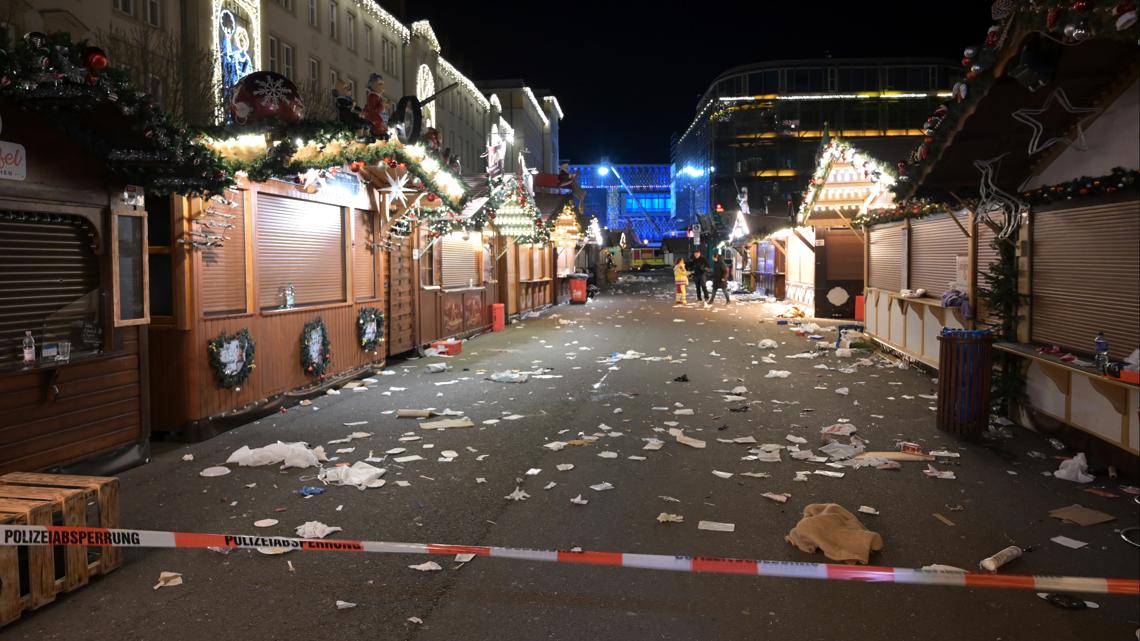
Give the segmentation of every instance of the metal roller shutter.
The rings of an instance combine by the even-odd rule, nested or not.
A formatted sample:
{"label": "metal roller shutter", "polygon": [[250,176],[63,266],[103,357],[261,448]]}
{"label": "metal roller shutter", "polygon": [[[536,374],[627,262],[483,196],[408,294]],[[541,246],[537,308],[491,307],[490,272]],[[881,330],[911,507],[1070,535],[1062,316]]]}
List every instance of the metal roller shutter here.
{"label": "metal roller shutter", "polygon": [[213,217],[206,213],[202,214],[206,220],[214,220],[235,225],[221,234],[229,238],[222,247],[201,249],[201,274],[200,288],[203,314],[210,315],[246,312],[246,228],[244,212],[244,191],[226,190],[225,198],[237,206],[229,207],[210,200],[202,203],[210,211],[234,217],[232,218]]}
{"label": "metal roller shutter", "polygon": [[870,242],[870,269],[868,286],[890,291],[898,291],[903,288],[902,277],[902,261],[905,254],[903,246],[903,222],[889,225],[877,226],[869,230]]}
{"label": "metal roller shutter", "polygon": [[94,231],[85,219],[75,216],[0,211],[0,367],[16,363],[22,359],[22,341],[27,330],[31,330],[39,348],[46,341],[71,341],[71,356],[98,351],[99,345],[83,345],[84,328],[97,324],[99,308],[99,261],[92,248]]}
{"label": "metal roller shutter", "polygon": [[459,236],[449,235],[442,238],[440,242],[442,249],[442,287],[447,288],[460,288],[472,286],[479,284],[477,247],[479,242],[476,237],[466,240]]}
{"label": "metal roller shutter", "polygon": [[1104,331],[1110,343],[1110,357],[1122,360],[1140,345],[1140,256],[1137,252],[1136,240],[1140,235],[1140,203],[1130,201],[1075,208],[1035,212],[1031,213],[1032,266],[1031,339],[1037,342],[1056,345],[1080,353],[1091,353],[1096,332]]}
{"label": "metal roller shutter", "polygon": [[256,267],[259,281],[258,302],[262,309],[278,308],[282,305],[281,289],[291,283],[295,291],[295,305],[300,306],[345,301],[344,227],[341,209],[335,206],[258,193],[256,227]]}
{"label": "metal roller shutter", "polygon": [[945,214],[911,221],[909,285],[910,289],[926,289],[929,295],[937,297],[949,289],[949,284],[956,279],[956,256],[966,256],[968,252],[968,239],[955,222]]}
{"label": "metal roller shutter", "polygon": [[359,300],[367,300],[376,298],[377,294],[376,262],[375,257],[375,237],[373,227],[375,217],[372,212],[361,210],[353,210],[353,265],[354,297]]}

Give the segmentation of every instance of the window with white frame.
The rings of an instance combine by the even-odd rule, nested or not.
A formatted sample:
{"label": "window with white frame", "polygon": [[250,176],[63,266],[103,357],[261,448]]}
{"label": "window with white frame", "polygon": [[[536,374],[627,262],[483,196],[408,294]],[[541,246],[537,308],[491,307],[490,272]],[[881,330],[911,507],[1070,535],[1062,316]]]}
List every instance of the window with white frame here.
{"label": "window with white frame", "polygon": [[148,25],[158,28],[162,27],[162,18],[161,14],[162,4],[162,0],[144,0],[145,20]]}
{"label": "window with white frame", "polygon": [[338,3],[334,0],[330,0],[329,5],[328,17],[329,25],[329,35],[334,40],[339,40],[338,25],[338,16],[339,8]]}
{"label": "window with white frame", "polygon": [[271,35],[268,40],[268,63],[269,71],[276,73],[279,73],[279,42],[277,38]]}
{"label": "window with white frame", "polygon": [[310,27],[319,28],[319,17],[318,0],[308,0],[308,19]]}
{"label": "window with white frame", "polygon": [[314,58],[309,58],[309,76],[308,80],[311,84],[314,90],[319,90],[321,85],[320,66],[320,61]]}
{"label": "window with white frame", "polygon": [[336,69],[330,68],[329,71],[329,75],[330,89],[336,89],[339,84],[339,75]]}
{"label": "window with white frame", "polygon": [[373,57],[373,30],[371,25],[365,23],[363,29],[364,57],[366,61],[372,61]]}
{"label": "window with white frame", "polygon": [[122,13],[132,16],[134,15],[134,0],[112,0],[114,9]]}
{"label": "window with white frame", "polygon": [[292,45],[285,43],[281,43],[281,73],[288,78],[292,79],[294,76],[294,69],[295,51]]}
{"label": "window with white frame", "polygon": [[382,42],[383,68],[385,72],[398,78],[400,76],[399,69],[400,64],[398,58],[398,49],[393,41],[385,37]]}
{"label": "window with white frame", "polygon": [[350,12],[346,12],[346,18],[345,39],[346,45],[349,50],[355,51],[356,47],[355,33],[356,27],[356,18],[354,14]]}

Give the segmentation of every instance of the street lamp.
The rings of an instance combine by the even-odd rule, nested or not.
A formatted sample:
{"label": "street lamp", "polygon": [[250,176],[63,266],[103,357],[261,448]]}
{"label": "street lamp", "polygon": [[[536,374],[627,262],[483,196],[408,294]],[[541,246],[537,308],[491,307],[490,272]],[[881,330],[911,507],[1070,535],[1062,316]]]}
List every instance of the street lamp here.
{"label": "street lamp", "polygon": [[598,175],[603,177],[609,174],[610,170],[608,165],[603,164],[603,165],[598,166],[597,171]]}

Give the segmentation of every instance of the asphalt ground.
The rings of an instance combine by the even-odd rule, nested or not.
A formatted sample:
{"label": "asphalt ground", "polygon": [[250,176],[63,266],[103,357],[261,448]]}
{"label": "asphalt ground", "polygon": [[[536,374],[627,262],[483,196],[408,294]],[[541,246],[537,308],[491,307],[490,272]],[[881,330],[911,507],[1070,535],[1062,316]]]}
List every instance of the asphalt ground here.
{"label": "asphalt ground", "polygon": [[[935,430],[931,374],[883,361],[842,374],[855,359],[788,359],[813,345],[774,321],[776,306],[757,303],[674,308],[670,282],[628,280],[585,306],[561,306],[465,343],[462,356],[393,362],[368,392],[343,391],[230,431],[207,442],[175,448],[120,476],[124,528],[292,536],[294,527],[313,519],[344,529],[329,538],[443,543],[827,562],[822,553],[806,554],[784,541],[806,504],[835,502],[854,512],[861,505],[876,507],[880,515],[858,515],[865,526],[882,534],[886,547],[870,558],[877,565],[915,568],[934,563],[975,569],[979,560],[1011,544],[1033,549],[1001,570],[1010,573],[1136,578],[1139,552],[1119,538],[1118,529],[1138,524],[1137,507],[1114,479],[1092,484],[1121,496],[1094,497],[1083,486],[1046,476],[1061,455],[1042,436],[1014,427],[1009,437],[968,444]],[[1029,592],[681,573],[481,558],[460,567],[447,557],[296,552],[274,557],[240,549],[228,555],[202,550],[127,550],[124,566],[1,630],[4,641],[61,639],[415,640],[744,639],[1089,640],[1134,639],[1140,618],[1136,598],[1096,595],[1099,610],[1062,611]],[[961,453],[954,480],[927,478],[924,463],[903,463],[902,470],[846,469],[843,479],[814,475],[794,483],[794,471],[831,468],[783,457],[779,464],[742,460],[750,446],[715,441],[752,435],[761,443],[781,443],[792,433],[819,447],[819,429],[849,419],[871,450],[893,450],[898,439]],[[198,476],[242,445],[258,447],[280,440],[354,449],[334,463],[349,463],[399,446],[426,459],[401,465],[389,460],[383,488],[329,487],[323,495],[301,499],[298,488],[317,484],[315,468],[236,467],[225,477]],[[477,424],[475,428],[427,432],[387,411],[425,407],[460,409]],[[1113,514],[1116,521],[1082,528],[1048,517],[1049,510],[1075,503]],[[543,367],[551,377],[512,385],[485,380],[492,371]],[[691,449],[659,431],[671,419],[709,447]],[[615,433],[589,445],[549,451],[542,444],[608,431]],[[182,572],[183,585],[153,590],[161,571]],[[735,523],[733,533],[697,530],[700,520]],[[746,401],[726,402],[717,390],[747,386]],[[769,473],[771,478],[717,478],[711,471]],[[326,445],[358,429],[374,435],[347,445]],[[1076,551],[1049,541],[1060,534],[1089,543]],[[606,360],[611,353],[629,350],[660,359]],[[420,573],[408,565],[437,560],[444,570]],[[667,442],[658,452],[640,449],[654,435]],[[681,514],[684,523],[657,523],[660,512]],[[531,496],[521,503],[504,499],[518,486]],[[784,505],[760,496],[764,492],[792,494]],[[447,373],[425,373],[433,361],[453,365]],[[440,450],[460,453],[451,463],[437,461]],[[786,379],[764,377],[772,368],[792,372]],[[279,519],[275,527],[255,529],[254,520]],[[768,337],[780,344],[762,351],[754,344]],[[677,403],[694,410],[693,416],[673,415]],[[615,489],[599,493],[587,487],[604,481]],[[409,431],[423,441],[398,442]],[[359,604],[338,611],[337,599]],[[570,504],[580,494],[589,504]]]}

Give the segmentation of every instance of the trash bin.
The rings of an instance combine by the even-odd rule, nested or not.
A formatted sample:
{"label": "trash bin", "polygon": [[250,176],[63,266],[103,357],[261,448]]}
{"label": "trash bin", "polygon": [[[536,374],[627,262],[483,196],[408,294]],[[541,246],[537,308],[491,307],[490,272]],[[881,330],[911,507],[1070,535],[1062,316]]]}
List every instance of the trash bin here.
{"label": "trash bin", "polygon": [[504,304],[491,304],[492,326],[492,332],[502,332],[505,328],[505,308]]}
{"label": "trash bin", "polygon": [[937,426],[939,430],[968,437],[980,437],[987,427],[990,410],[990,396],[992,376],[992,344],[995,338],[990,330],[966,330],[944,329],[938,338],[940,342],[939,369],[939,390],[937,408]]}
{"label": "trash bin", "polygon": [[572,275],[569,281],[571,296],[569,301],[573,304],[585,304],[587,301],[587,277],[583,275]]}

